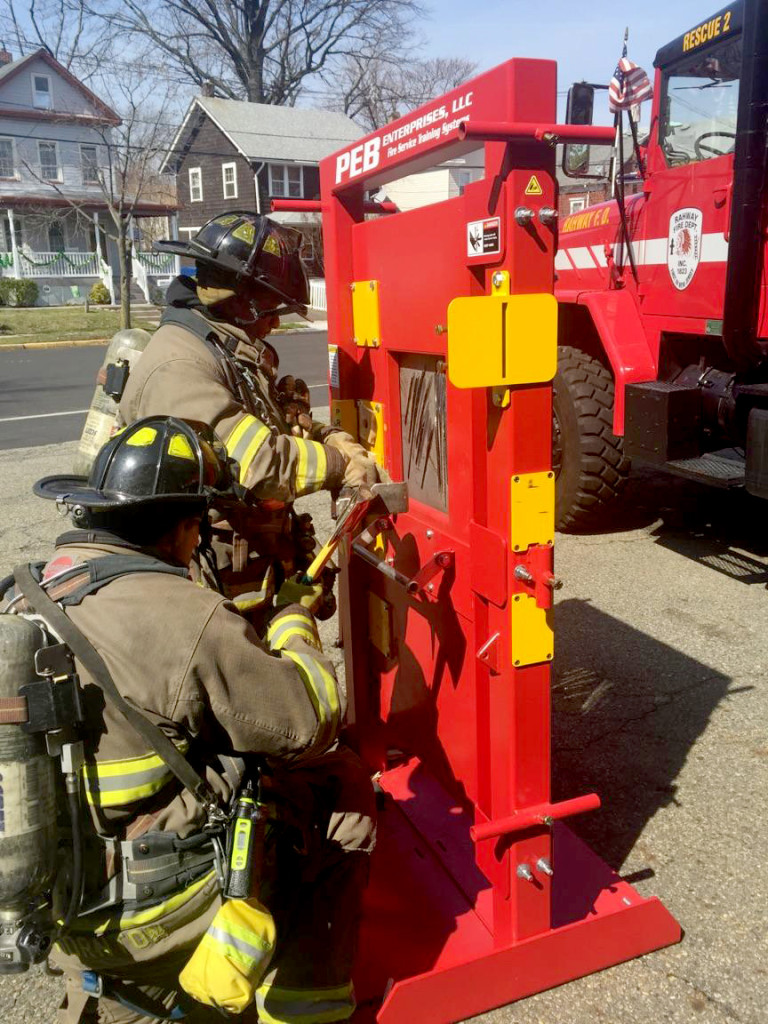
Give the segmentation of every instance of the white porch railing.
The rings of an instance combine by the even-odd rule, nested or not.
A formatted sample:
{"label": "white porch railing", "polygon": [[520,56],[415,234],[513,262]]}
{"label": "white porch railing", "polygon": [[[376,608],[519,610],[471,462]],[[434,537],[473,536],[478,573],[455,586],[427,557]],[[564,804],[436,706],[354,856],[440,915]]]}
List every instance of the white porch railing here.
{"label": "white porch railing", "polygon": [[314,309],[322,311],[327,311],[326,283],[324,279],[320,278],[312,278],[310,281],[310,306]]}
{"label": "white porch railing", "polygon": [[[19,252],[19,262],[22,276],[26,278],[36,278],[100,277],[98,254],[89,252]],[[3,267],[3,273],[7,276],[13,276],[13,264],[12,259],[10,268]]]}
{"label": "white porch railing", "polygon": [[162,276],[173,275],[175,272],[175,256],[169,253],[147,252],[137,252],[134,254],[145,269],[147,274],[155,276]]}

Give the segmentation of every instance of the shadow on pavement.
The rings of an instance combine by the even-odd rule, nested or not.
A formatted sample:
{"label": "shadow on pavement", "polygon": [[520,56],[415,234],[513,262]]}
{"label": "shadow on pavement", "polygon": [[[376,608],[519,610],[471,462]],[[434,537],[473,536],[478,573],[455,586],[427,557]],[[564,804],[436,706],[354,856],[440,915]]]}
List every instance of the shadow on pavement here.
{"label": "shadow on pavement", "polygon": [[642,834],[648,821],[662,808],[678,802],[677,779],[693,746],[706,729],[713,711],[729,691],[729,677],[592,607],[589,602],[575,599],[558,602],[555,613],[557,644],[552,694],[553,712],[553,789],[556,800],[594,791],[602,797],[601,810],[572,820],[575,830],[617,871],[635,846],[646,868],[654,869],[654,851],[643,844]]}
{"label": "shadow on pavement", "polygon": [[658,544],[742,583],[768,585],[768,535],[765,526],[768,504],[740,489],[726,490],[708,487],[642,466],[635,467],[624,494],[597,529],[589,531],[591,535],[603,535],[653,527],[650,534]]}

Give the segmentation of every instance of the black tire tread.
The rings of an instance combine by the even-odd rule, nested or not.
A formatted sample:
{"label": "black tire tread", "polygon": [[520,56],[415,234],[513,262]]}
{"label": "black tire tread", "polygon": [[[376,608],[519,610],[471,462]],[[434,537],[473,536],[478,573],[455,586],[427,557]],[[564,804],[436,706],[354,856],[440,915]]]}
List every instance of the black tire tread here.
{"label": "black tire tread", "polygon": [[623,439],[613,434],[614,381],[606,365],[581,350],[568,346],[558,346],[558,376],[568,389],[579,426],[579,475],[578,486],[568,508],[559,510],[557,528],[562,531],[580,531],[597,524],[599,518],[622,491],[628,478],[631,462],[623,453]]}

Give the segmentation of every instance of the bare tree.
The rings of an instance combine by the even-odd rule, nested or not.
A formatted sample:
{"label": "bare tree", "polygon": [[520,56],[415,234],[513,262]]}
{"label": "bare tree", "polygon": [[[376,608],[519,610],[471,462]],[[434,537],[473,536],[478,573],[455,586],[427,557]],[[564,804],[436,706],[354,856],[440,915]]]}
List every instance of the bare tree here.
{"label": "bare tree", "polygon": [[86,82],[96,75],[112,50],[113,34],[104,31],[103,23],[89,12],[86,0],[0,0],[0,16],[8,29],[4,40],[22,55],[43,47],[68,70],[75,66],[78,78]]}
{"label": "bare tree", "polygon": [[[138,84],[124,80],[112,83],[110,100],[121,115],[121,124],[93,127],[95,145],[100,155],[97,166],[92,167],[93,184],[98,184],[102,200],[111,218],[105,234],[115,242],[118,254],[120,286],[121,327],[130,328],[133,237],[131,229],[134,218],[148,202],[174,206],[176,190],[159,174],[159,166],[170,143],[171,127],[166,113],[171,97],[167,94],[158,96],[157,84],[153,82]],[[25,162],[25,167],[36,180],[52,189],[78,217],[95,224],[95,219],[87,208],[94,206],[94,197],[73,194],[62,184],[43,178],[36,167]],[[104,222],[99,220],[99,227],[105,227]]]}
{"label": "bare tree", "polygon": [[388,52],[380,46],[378,53],[364,53],[348,57],[333,80],[329,80],[329,87],[336,93],[335,104],[357,122],[370,129],[375,129],[461,84],[475,73],[477,64],[463,58],[439,58],[403,61],[397,51]]}
{"label": "bare tree", "polygon": [[[143,0],[84,0],[92,14],[103,19],[121,38],[150,40],[157,53],[158,59],[199,86],[210,81],[220,96],[281,105],[293,105],[311,78],[325,72],[345,58],[365,50],[371,39],[398,34],[404,38],[422,9],[418,0],[156,0],[151,4]],[[76,4],[81,0],[63,0]]]}

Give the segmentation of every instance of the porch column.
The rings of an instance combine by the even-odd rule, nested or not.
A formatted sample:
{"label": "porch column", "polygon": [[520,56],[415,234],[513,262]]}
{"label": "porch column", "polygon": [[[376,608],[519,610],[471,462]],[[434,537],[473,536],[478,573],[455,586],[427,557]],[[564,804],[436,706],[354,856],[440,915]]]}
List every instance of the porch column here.
{"label": "porch column", "polygon": [[9,206],[7,213],[9,223],[11,243],[13,261],[14,265],[14,276],[21,279],[22,273],[21,264],[16,239],[16,235],[13,211]]}
{"label": "porch column", "polygon": [[[178,214],[175,213],[170,215],[171,229],[171,238],[178,241],[179,235]],[[178,254],[174,254],[174,275],[178,277],[181,273],[181,258]]]}
{"label": "porch column", "polygon": [[96,250],[99,262],[99,266],[103,258],[100,235],[99,213],[95,210],[93,214]]}

